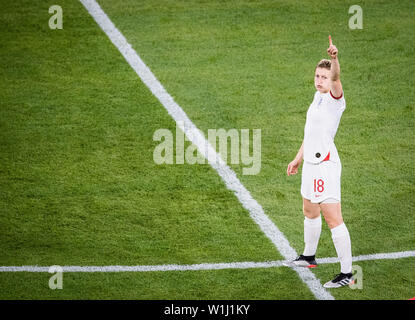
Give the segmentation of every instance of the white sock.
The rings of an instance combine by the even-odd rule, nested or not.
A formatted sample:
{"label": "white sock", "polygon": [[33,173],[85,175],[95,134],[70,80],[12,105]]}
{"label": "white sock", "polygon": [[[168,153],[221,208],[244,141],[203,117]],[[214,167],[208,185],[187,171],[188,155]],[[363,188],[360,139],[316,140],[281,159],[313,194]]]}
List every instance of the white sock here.
{"label": "white sock", "polygon": [[339,259],[340,260],[341,270],[342,273],[351,273],[352,269],[352,262],[351,243],[350,236],[346,226],[343,222],[342,224],[332,229],[331,230],[333,242]]}
{"label": "white sock", "polygon": [[314,256],[316,253],[317,248],[321,232],[322,222],[320,214],[317,218],[313,219],[312,219],[305,217],[304,222],[304,238],[305,246],[303,254],[305,256]]}

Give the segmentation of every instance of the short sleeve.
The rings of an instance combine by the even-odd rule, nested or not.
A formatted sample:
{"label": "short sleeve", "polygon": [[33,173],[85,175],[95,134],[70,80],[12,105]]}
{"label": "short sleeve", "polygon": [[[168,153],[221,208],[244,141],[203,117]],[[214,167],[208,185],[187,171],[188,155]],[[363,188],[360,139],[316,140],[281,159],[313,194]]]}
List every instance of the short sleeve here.
{"label": "short sleeve", "polygon": [[345,110],[346,106],[344,95],[344,93],[341,94],[340,97],[335,97],[330,90],[330,97],[329,99],[331,103],[329,104],[332,105],[336,108],[334,109],[338,109],[342,112]]}

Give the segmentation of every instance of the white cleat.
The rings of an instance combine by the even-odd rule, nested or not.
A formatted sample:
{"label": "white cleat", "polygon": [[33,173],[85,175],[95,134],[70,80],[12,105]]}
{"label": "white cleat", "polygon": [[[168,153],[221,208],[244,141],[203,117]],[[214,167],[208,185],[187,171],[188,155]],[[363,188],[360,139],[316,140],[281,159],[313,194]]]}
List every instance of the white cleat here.
{"label": "white cleat", "polygon": [[339,288],[354,283],[354,279],[353,278],[352,273],[344,274],[345,273],[340,273],[332,280],[324,284],[324,288]]}
{"label": "white cleat", "polygon": [[315,256],[308,256],[300,255],[299,257],[294,260],[290,261],[287,261],[283,262],[283,265],[289,267],[302,267],[313,268],[317,267],[317,263],[315,259]]}

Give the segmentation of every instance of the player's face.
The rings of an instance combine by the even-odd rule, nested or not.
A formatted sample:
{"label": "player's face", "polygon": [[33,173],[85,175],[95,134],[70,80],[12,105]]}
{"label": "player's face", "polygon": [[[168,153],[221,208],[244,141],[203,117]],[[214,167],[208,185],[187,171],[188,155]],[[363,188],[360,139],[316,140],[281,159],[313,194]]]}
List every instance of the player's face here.
{"label": "player's face", "polygon": [[315,87],[318,91],[322,93],[326,93],[329,91],[330,87],[330,83],[329,76],[330,72],[328,69],[322,68],[316,68],[315,73],[314,81],[315,85]]}

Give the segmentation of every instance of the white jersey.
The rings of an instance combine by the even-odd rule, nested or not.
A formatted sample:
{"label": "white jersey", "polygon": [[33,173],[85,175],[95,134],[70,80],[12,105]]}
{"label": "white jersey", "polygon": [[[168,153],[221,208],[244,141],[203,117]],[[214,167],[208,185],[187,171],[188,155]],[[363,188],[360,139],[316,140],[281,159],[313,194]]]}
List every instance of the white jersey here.
{"label": "white jersey", "polygon": [[307,113],[306,122],[304,132],[304,160],[310,163],[318,164],[329,157],[331,161],[340,162],[340,159],[335,145],[334,140],[340,121],[342,114],[346,107],[345,100],[343,94],[338,98],[334,98],[331,92],[325,93],[321,93],[317,91]]}

